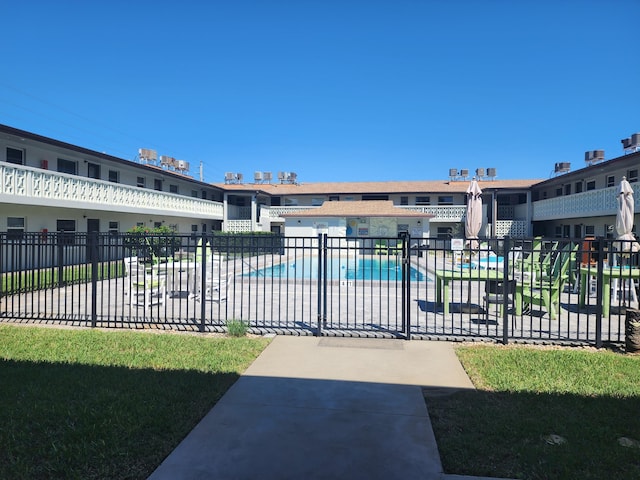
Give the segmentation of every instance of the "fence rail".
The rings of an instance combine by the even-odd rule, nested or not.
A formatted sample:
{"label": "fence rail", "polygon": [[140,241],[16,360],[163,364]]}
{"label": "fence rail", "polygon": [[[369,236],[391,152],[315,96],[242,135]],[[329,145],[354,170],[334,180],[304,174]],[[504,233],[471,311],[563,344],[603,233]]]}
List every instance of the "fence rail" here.
{"label": "fence rail", "polygon": [[342,335],[451,340],[483,339],[505,342],[547,342],[599,344],[624,342],[624,309],[638,306],[638,254],[623,254],[620,242],[604,239],[488,239],[476,249],[455,250],[456,243],[430,239],[419,244],[407,237],[350,239],[321,236],[288,238],[272,235],[238,235],[162,236],[123,234],[28,233],[0,232],[0,321],[61,323],[82,326],[122,328],[159,328],[208,332],[225,330],[228,319],[244,320],[253,332],[304,335]]}

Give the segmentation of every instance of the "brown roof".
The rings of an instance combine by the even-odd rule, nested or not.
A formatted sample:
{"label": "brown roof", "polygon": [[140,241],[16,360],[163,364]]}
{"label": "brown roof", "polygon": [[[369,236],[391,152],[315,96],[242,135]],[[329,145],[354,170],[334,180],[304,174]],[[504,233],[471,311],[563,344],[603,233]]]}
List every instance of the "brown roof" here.
{"label": "brown roof", "polygon": [[342,201],[338,202],[325,202],[319,207],[310,207],[310,209],[284,214],[281,217],[388,217],[406,217],[429,218],[434,217],[432,215],[414,211],[394,206],[393,201]]}
{"label": "brown roof", "polygon": [[[465,193],[471,181],[451,181],[439,180],[437,181],[391,181],[369,182],[328,182],[289,184],[274,183],[270,184],[223,184],[217,183],[212,185],[228,191],[260,191],[271,195],[334,194],[347,195],[351,194],[386,193],[392,194],[409,193]],[[527,180],[487,180],[479,181],[480,189],[526,189],[542,180],[538,179],[529,179]]]}

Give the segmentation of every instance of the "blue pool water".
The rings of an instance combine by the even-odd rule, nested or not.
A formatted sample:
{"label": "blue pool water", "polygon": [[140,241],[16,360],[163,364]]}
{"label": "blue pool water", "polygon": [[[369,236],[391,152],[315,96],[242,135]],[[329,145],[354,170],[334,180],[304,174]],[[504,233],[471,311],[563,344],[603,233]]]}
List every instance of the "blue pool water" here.
{"label": "blue pool water", "polygon": [[[332,280],[401,280],[401,265],[394,259],[363,259],[328,259],[327,264],[327,279]],[[285,263],[253,271],[246,275],[252,277],[283,278],[318,280],[318,258],[309,258],[300,261]],[[410,276],[412,281],[426,281],[426,276],[414,268],[410,266]]]}

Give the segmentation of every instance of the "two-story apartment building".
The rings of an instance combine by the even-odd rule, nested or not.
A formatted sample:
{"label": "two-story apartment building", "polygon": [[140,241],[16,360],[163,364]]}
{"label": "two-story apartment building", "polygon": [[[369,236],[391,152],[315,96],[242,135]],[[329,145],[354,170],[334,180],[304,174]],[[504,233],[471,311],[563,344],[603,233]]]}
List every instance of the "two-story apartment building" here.
{"label": "two-story apartment building", "polygon": [[[366,201],[381,200],[392,201],[396,207],[431,215],[429,235],[433,237],[448,237],[459,234],[466,209],[466,191],[470,180],[458,180],[442,181],[350,182],[307,183],[291,183],[215,184],[225,192],[226,229],[241,231],[263,231],[282,232],[285,223],[284,214],[317,208],[326,202],[339,201]],[[482,232],[488,236],[525,236],[530,234],[531,217],[529,188],[540,180],[481,180],[480,185],[483,190],[483,202],[484,220]]]}
{"label": "two-story apartment building", "polygon": [[139,225],[152,228],[161,225],[169,226],[181,233],[220,230],[223,222],[222,190],[210,184],[194,179],[184,172],[170,171],[157,165],[125,160],[0,124],[0,231],[75,231],[79,232],[100,231],[124,231]]}
{"label": "two-story apartment building", "polygon": [[[342,182],[305,182],[290,174],[267,175],[257,171],[252,183],[241,181],[238,175],[225,176],[225,182],[210,184],[194,178],[184,170],[176,171],[165,164],[126,160],[0,124],[0,231],[125,231],[137,225],[150,226],[167,225],[179,233],[196,233],[220,230],[235,232],[267,231],[283,233],[286,214],[317,208],[326,202],[385,200],[397,207],[425,214],[430,218],[426,236],[437,237],[462,236],[467,192],[470,177],[436,181]],[[640,211],[640,185],[638,181],[639,151],[606,161],[597,161],[575,171],[563,171],[548,180],[505,180],[480,177],[483,203],[483,225],[481,236],[521,236],[538,235],[563,237],[612,236],[616,210],[616,192],[621,178],[625,175],[635,189],[636,217]]]}
{"label": "two-story apartment building", "polygon": [[640,150],[606,161],[589,162],[582,168],[573,171],[561,172],[552,178],[536,184],[531,187],[533,231],[535,235],[554,237],[570,237],[577,238],[592,236],[616,237],[615,225],[617,206],[617,194],[620,182],[624,176],[630,183],[634,191],[635,207],[635,233],[638,233],[638,220],[640,213],[640,183],[638,177],[640,162]]}

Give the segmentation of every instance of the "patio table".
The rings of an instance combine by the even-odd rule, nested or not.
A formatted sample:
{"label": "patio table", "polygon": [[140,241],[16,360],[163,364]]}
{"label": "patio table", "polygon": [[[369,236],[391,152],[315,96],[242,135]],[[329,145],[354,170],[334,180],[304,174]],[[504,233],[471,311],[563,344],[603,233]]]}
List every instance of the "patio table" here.
{"label": "patio table", "polygon": [[[636,279],[640,279],[640,268],[616,267],[605,267],[603,270],[603,276],[602,297],[601,301],[602,309],[602,315],[608,318],[610,311],[611,289],[611,283],[613,279],[623,280]],[[597,268],[580,267],[580,287],[579,306],[584,307],[586,303],[586,293],[588,289],[588,277],[597,275]]]}
{"label": "patio table", "polygon": [[449,304],[449,283],[452,281],[459,281],[478,282],[490,280],[503,280],[503,275],[501,271],[489,269],[459,269],[453,270],[448,269],[444,270],[435,270],[436,284],[436,304],[443,304],[445,317],[450,313]]}

